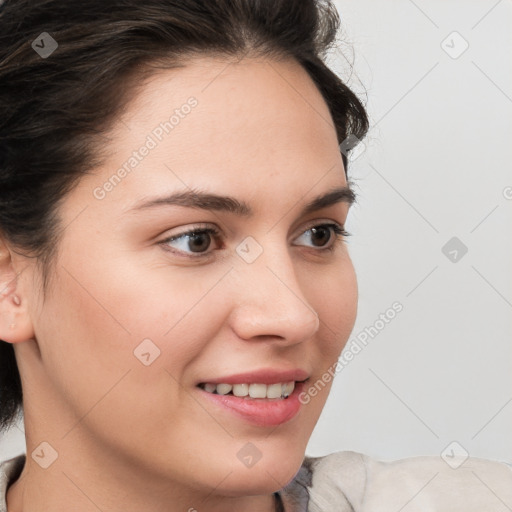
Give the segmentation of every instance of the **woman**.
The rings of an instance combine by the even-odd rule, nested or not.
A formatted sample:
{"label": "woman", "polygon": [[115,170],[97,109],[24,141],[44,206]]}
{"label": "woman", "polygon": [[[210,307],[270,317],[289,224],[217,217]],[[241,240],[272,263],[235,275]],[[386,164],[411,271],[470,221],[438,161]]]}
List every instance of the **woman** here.
{"label": "woman", "polygon": [[[437,458],[418,458],[387,464],[350,451],[314,459],[304,457],[306,446],[327,398],[337,361],[354,325],[357,306],[357,281],[345,242],[344,224],[354,197],[347,178],[347,154],[369,129],[365,109],[355,95],[327,68],[322,59],[337,33],[339,17],[330,3],[309,0],[262,2],[254,0],[100,2],[7,0],[1,7],[0,123],[0,255],[1,423],[6,429],[23,409],[27,454],[3,462],[0,473],[0,511],[88,510],[219,511],[377,510],[398,510],[436,472],[437,481],[410,505],[425,508],[426,502],[451,511],[461,502],[466,510],[491,510],[496,498],[479,489],[467,498],[472,481]],[[465,466],[493,479],[503,501],[510,500],[511,470],[503,463],[473,460]]]}

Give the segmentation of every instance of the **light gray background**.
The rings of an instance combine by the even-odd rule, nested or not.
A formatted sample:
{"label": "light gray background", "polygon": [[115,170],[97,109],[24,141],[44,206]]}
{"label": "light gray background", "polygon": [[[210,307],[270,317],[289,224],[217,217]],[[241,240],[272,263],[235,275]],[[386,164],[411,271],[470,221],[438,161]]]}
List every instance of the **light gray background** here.
{"label": "light gray background", "polygon": [[[404,307],[335,378],[333,390],[308,447],[308,454],[321,455],[337,450],[355,450],[383,459],[442,453],[451,442],[455,452],[476,456],[512,462],[512,201],[504,196],[512,197],[512,151],[512,2],[504,0],[414,1],[340,0],[336,2],[343,24],[341,52],[355,68],[349,83],[363,95],[366,88],[372,128],[366,140],[366,149],[349,167],[359,199],[350,216],[350,249],[358,277],[360,293],[358,318],[352,338],[376,321],[396,300]],[[440,45],[455,30],[470,44],[467,50],[454,60]],[[454,264],[440,251],[455,235],[468,247],[468,252]],[[337,53],[334,60],[344,77],[350,76],[348,63]],[[450,52],[463,48],[453,36],[445,44]]]}
{"label": "light gray background", "polygon": [[[348,241],[358,277],[360,293],[358,318],[350,341],[375,322],[397,300],[404,308],[337,374],[330,397],[309,444],[307,455],[322,455],[339,450],[356,450],[384,460],[427,454],[439,455],[447,451],[512,462],[512,264],[512,189],[512,101],[512,2],[508,0],[385,0],[337,0],[336,5],[342,19],[339,50],[330,55],[331,64],[366,102],[372,126],[363,151],[348,167],[359,199],[351,212],[347,229],[354,234]],[[21,423],[0,440],[0,459],[26,451]],[[454,263],[440,249],[453,237],[457,237],[469,250]],[[461,51],[463,42],[454,30],[470,45],[457,59],[450,57]]]}

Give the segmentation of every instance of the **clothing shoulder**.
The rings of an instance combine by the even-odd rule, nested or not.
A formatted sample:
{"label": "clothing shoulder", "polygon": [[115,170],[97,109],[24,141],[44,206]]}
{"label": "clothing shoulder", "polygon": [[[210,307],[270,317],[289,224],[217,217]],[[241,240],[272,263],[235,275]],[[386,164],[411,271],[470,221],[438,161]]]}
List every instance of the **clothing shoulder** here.
{"label": "clothing shoulder", "polygon": [[367,469],[368,457],[361,453],[350,451],[340,451],[321,457],[305,457],[311,472],[311,485],[308,490],[309,495],[308,512],[322,512],[332,510],[339,512],[350,512],[354,510],[359,510],[363,502],[367,480]]}
{"label": "clothing shoulder", "polygon": [[332,510],[343,512],[366,512],[378,510],[382,512],[395,512],[407,506],[407,512],[423,512],[433,510],[437,512],[453,512],[510,511],[512,504],[512,466],[507,463],[472,457],[446,457],[446,460],[439,456],[419,456],[390,461],[383,461],[354,451],[341,451],[322,457],[307,457],[307,462],[311,470],[311,484],[308,490],[309,494],[308,512],[324,512]]}
{"label": "clothing shoulder", "polygon": [[0,461],[0,512],[7,512],[6,493],[10,483],[14,482],[20,475],[25,463],[26,458],[26,454],[21,454],[14,457]]}

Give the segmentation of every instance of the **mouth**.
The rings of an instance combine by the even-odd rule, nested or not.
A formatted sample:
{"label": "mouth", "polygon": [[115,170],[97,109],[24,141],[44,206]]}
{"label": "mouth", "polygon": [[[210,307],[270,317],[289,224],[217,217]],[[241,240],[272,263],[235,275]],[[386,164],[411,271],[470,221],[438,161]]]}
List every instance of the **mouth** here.
{"label": "mouth", "polygon": [[234,396],[249,400],[254,399],[260,399],[281,400],[288,399],[295,389],[296,381],[283,382],[270,384],[258,383],[240,383],[236,384],[222,383],[200,383],[198,387],[207,392],[215,395]]}
{"label": "mouth", "polygon": [[287,423],[297,416],[303,406],[299,398],[308,378],[301,380],[287,380],[279,382],[275,381],[267,384],[259,382],[243,382],[239,377],[237,383],[215,382],[203,382],[196,385],[202,400],[213,405],[222,415],[227,414],[230,418],[234,416],[240,420],[261,427],[272,427]]}

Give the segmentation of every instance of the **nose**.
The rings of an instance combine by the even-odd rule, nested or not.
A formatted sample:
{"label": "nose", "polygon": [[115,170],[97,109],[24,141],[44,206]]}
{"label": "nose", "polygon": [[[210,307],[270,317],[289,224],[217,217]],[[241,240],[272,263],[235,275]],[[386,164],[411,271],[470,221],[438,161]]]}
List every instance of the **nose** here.
{"label": "nose", "polygon": [[282,248],[271,250],[266,248],[256,260],[249,264],[242,260],[230,277],[236,281],[234,285],[233,304],[237,304],[230,317],[232,328],[241,339],[248,340],[253,339],[271,341],[284,345],[291,345],[299,343],[312,337],[319,328],[320,323],[318,314],[309,303],[304,294],[288,251]]}

